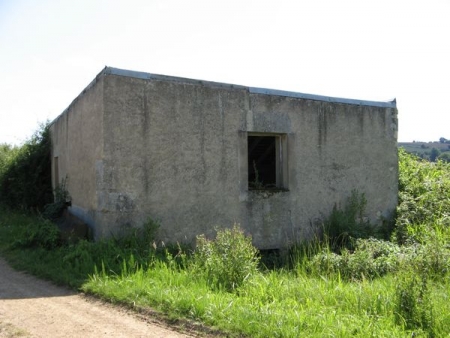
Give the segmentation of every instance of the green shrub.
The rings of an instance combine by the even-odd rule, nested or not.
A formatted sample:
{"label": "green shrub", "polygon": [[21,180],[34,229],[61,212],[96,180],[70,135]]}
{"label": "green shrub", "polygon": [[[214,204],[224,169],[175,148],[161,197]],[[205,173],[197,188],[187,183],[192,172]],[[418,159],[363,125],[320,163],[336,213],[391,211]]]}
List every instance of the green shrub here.
{"label": "green shrub", "polygon": [[199,273],[207,279],[209,285],[214,289],[224,289],[230,291],[235,289],[241,285],[249,277],[257,273],[258,269],[258,250],[252,245],[251,238],[245,235],[236,223],[232,229],[219,230],[215,240],[208,240],[203,234],[197,237],[197,245],[193,259],[193,267],[195,272]]}
{"label": "green shrub", "polygon": [[448,274],[450,270],[450,251],[448,245],[436,245],[436,246],[431,243],[422,246],[422,251],[418,261],[416,263],[417,270],[421,270],[430,277],[439,278]]}
{"label": "green shrub", "polygon": [[450,248],[443,243],[431,242],[426,244],[416,244],[405,247],[404,252],[405,253],[403,257],[405,265],[411,267],[415,273],[426,276],[431,279],[438,279],[448,274],[450,270]]}
{"label": "green shrub", "polygon": [[424,161],[400,149],[399,152],[399,203],[397,208],[396,227],[394,234],[394,239],[399,243],[423,243],[427,241],[429,233],[437,233],[448,241],[450,236],[450,163],[439,162],[435,163]]}
{"label": "green shrub", "polygon": [[398,270],[399,266],[399,262],[402,252],[401,248],[396,244],[389,242],[372,238],[367,239],[356,239],[355,246],[353,253],[345,249],[338,254],[326,249],[320,253],[311,258],[309,265],[309,270],[321,275],[339,275],[344,279],[349,280],[372,279]]}
{"label": "green shrub", "polygon": [[397,209],[396,223],[393,238],[397,244],[373,239],[364,240],[355,238],[362,238],[375,233],[375,229],[365,222],[362,217],[365,205],[365,201],[363,197],[354,192],[344,210],[334,209],[329,218],[325,223],[325,239],[329,240],[330,248],[325,248],[309,262],[308,269],[323,275],[337,274],[346,279],[372,278],[388,273],[411,268],[415,273],[437,279],[447,275],[450,270],[450,203],[450,165],[441,162],[431,163],[423,161],[400,150],[399,155],[400,178],[399,183],[399,205]]}
{"label": "green shrub", "polygon": [[60,185],[54,189],[54,202],[46,205],[42,213],[43,217],[52,221],[54,221],[61,217],[63,213],[71,199],[69,193],[66,188],[67,181],[67,177],[63,179]]}
{"label": "green shrub", "polygon": [[369,238],[370,239],[356,239],[354,251],[342,250],[340,254],[336,254],[328,249],[324,249],[319,253],[310,259],[307,265],[308,270],[319,275],[338,275],[347,280],[372,279],[393,272],[411,270],[420,275],[427,275],[429,278],[438,279],[446,275],[450,272],[450,249],[447,244],[439,243],[417,244],[405,246],[400,246],[392,242]]}
{"label": "green shrub", "polygon": [[19,148],[12,151],[2,151],[2,157],[8,155],[8,159],[0,162],[3,162],[0,172],[0,201],[11,208],[41,209],[47,204],[53,202],[53,197],[51,183],[51,147],[50,134],[48,125],[43,125],[32,137],[32,138]]}
{"label": "green shrub", "polygon": [[13,247],[29,248],[38,247],[50,250],[55,248],[61,245],[61,239],[60,232],[56,224],[52,223],[51,221],[42,219],[42,220],[30,224],[24,229],[24,233],[17,239],[12,243]]}

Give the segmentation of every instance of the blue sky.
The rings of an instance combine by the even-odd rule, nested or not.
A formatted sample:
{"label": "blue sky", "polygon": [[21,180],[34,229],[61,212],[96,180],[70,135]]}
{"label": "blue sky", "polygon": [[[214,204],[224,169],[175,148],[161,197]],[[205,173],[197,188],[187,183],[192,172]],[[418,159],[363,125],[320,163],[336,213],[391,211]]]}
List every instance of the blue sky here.
{"label": "blue sky", "polygon": [[399,113],[399,141],[437,140],[441,137],[450,138],[450,109],[447,100],[450,94],[450,0],[411,1],[363,0],[268,1],[158,0],[97,1],[39,0],[0,0],[0,143],[21,143],[37,128],[38,122],[55,119],[106,65],[138,71],[339,97],[385,101],[397,98]]}

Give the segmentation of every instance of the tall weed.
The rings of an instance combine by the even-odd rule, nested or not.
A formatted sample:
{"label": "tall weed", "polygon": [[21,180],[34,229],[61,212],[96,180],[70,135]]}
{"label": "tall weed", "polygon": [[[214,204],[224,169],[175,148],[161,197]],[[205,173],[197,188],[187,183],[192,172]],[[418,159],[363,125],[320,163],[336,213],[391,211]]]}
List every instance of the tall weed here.
{"label": "tall weed", "polygon": [[235,289],[243,284],[245,280],[258,272],[258,251],[252,244],[251,237],[245,236],[243,232],[236,223],[231,229],[218,230],[217,235],[215,240],[209,240],[203,235],[197,236],[197,246],[194,254],[192,266],[195,272],[203,276],[207,279],[209,285],[214,289],[224,289],[230,291]]}
{"label": "tall weed", "polygon": [[408,330],[415,331],[420,330],[412,335],[414,336],[418,333],[425,332],[429,338],[435,336],[435,328],[433,314],[433,309],[430,297],[429,284],[426,275],[419,275],[412,271],[402,273],[396,278],[395,297],[395,307],[394,311],[396,323]]}
{"label": "tall weed", "polygon": [[354,239],[359,238],[368,238],[373,232],[373,228],[368,220],[366,219],[364,214],[367,202],[364,194],[361,194],[356,191],[352,191],[352,193],[343,209],[339,208],[335,205],[329,217],[324,222],[324,233],[325,239],[329,244],[334,252],[338,252],[343,248],[352,249],[354,245]]}
{"label": "tall weed", "polygon": [[160,224],[156,221],[151,218],[149,218],[139,227],[124,228],[120,236],[115,239],[117,245],[125,249],[131,249],[134,251],[148,252],[150,250],[156,250],[156,244],[155,242]]}

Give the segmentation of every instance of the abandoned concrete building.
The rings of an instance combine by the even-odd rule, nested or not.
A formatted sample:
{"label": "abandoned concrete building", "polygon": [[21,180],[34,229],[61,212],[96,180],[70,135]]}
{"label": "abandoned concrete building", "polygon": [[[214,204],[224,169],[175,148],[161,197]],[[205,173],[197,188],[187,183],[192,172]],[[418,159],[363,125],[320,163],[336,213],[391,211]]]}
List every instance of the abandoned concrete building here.
{"label": "abandoned concrete building", "polygon": [[397,201],[398,162],[397,153],[397,110],[395,101],[379,102],[345,99],[179,78],[106,67],[51,125],[53,183],[54,187],[67,177],[66,187],[71,197],[70,212],[83,220],[92,228],[95,238],[102,238],[120,232],[123,227],[140,226],[150,217],[160,222],[159,238],[167,242],[192,242],[199,233],[212,237],[217,229],[239,223],[247,234],[251,234],[255,245],[262,249],[278,248],[312,238],[320,221],[329,215],[334,205],[343,206],[353,190],[364,193],[367,200],[366,216],[373,222],[392,217]]}

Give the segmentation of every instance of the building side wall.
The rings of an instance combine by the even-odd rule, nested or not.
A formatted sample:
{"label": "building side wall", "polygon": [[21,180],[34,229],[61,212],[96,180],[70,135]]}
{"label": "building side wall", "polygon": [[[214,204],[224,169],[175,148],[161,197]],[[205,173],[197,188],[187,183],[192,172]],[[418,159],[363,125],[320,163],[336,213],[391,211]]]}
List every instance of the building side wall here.
{"label": "building side wall", "polygon": [[[97,197],[98,166],[102,157],[103,149],[103,79],[100,77],[73,102],[66,111],[57,118],[50,126],[52,141],[52,165],[53,187],[66,179],[66,188],[70,194],[72,203],[70,211],[82,219],[92,227],[95,222],[95,215],[98,208]],[[54,179],[59,178],[59,183]]]}
{"label": "building side wall", "polygon": [[151,81],[110,75],[105,78],[105,148],[103,182],[99,197],[99,210],[103,210],[102,233],[106,236],[111,232],[120,232],[124,227],[142,224],[149,216],[161,222],[161,236],[166,241],[190,241],[199,233],[213,234],[215,226],[229,226],[240,219],[239,201],[238,130],[243,129],[248,93],[244,90],[236,90],[166,81]]}
{"label": "building side wall", "polygon": [[[102,160],[97,162],[96,230],[99,237],[119,232],[124,228],[142,224],[149,216],[161,222],[161,238],[166,241],[191,241],[199,234],[213,235],[216,227],[230,226],[236,221],[253,236],[254,244],[261,248],[275,248],[311,238],[323,218],[328,216],[335,204],[342,206],[353,190],[364,193],[367,199],[367,217],[376,222],[380,216],[390,217],[396,206],[398,170],[396,140],[397,120],[396,109],[334,103],[279,96],[252,94],[245,88],[222,87],[175,81],[148,80],[107,74],[104,78],[104,154]],[[287,144],[286,174],[288,178],[287,191],[267,192],[247,191],[247,132],[275,133],[285,136]]]}
{"label": "building side wall", "polygon": [[248,131],[286,133],[288,138],[288,191],[270,195],[251,192],[247,195],[247,209],[243,212],[242,217],[247,217],[247,226],[257,242],[272,247],[312,238],[323,220],[330,214],[334,205],[344,207],[353,190],[364,194],[367,200],[366,217],[374,223],[379,223],[382,217],[391,218],[397,204],[398,170],[397,143],[397,110],[393,108],[383,108],[316,101],[264,95],[251,95],[251,111],[249,115]]}

